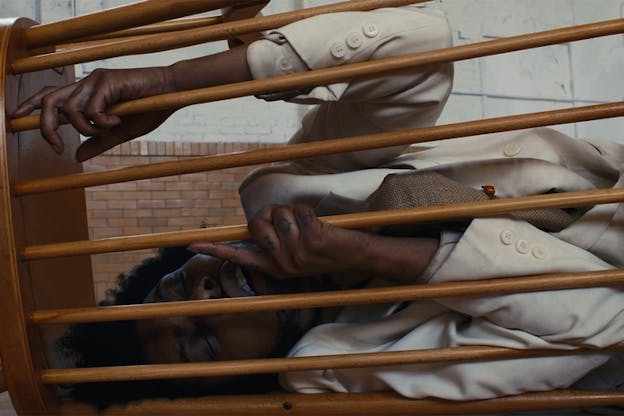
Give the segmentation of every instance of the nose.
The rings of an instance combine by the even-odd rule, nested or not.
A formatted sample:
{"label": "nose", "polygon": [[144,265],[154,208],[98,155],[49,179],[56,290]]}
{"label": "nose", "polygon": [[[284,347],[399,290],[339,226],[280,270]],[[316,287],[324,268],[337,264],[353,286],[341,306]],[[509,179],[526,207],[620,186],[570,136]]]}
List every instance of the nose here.
{"label": "nose", "polygon": [[216,276],[204,276],[200,282],[197,288],[197,292],[196,294],[198,299],[215,299],[224,297],[224,293],[220,283]]}

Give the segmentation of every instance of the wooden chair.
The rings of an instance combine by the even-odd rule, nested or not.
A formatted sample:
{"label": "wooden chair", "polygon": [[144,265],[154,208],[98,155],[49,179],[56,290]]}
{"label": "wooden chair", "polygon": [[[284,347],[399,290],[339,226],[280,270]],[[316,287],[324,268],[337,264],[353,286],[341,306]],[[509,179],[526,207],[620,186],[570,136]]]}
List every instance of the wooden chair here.
{"label": "wooden chair", "polygon": [[[148,0],[129,6],[43,26],[26,19],[0,20],[0,113],[0,190],[0,313],[4,319],[0,329],[0,347],[4,377],[18,414],[74,414],[97,413],[93,407],[58,397],[54,385],[62,383],[263,372],[424,362],[435,360],[468,360],[548,354],[544,351],[520,351],[490,347],[479,347],[356,355],[178,365],[151,365],[138,368],[51,369],[46,347],[71,323],[107,320],[238,312],[262,308],[318,307],[360,303],[371,299],[380,302],[453,296],[623,284],[623,270],[538,276],[467,282],[334,293],[285,295],[268,303],[259,298],[230,300],[219,304],[179,302],[111,308],[94,308],[89,254],[182,244],[195,240],[222,241],[249,237],[244,226],[123,237],[89,241],[83,187],[269,162],[307,156],[458,137],[624,115],[623,102],[491,119],[348,139],[191,159],[182,164],[166,163],[84,174],[71,157],[80,140],[76,132],[64,126],[62,134],[67,139],[65,157],[57,157],[39,136],[37,115],[13,120],[6,117],[18,103],[47,85],[73,82],[72,64],[120,55],[168,49],[214,40],[239,38],[320,13],[398,6],[419,1],[409,0],[358,0],[271,16],[252,18],[264,4],[227,0],[179,1],[177,7],[169,7],[173,1]],[[105,414],[265,414],[330,415],[468,414],[624,404],[624,392],[553,391],[478,401],[410,400],[391,393],[301,395],[285,393],[241,396],[215,396],[196,399],[152,400],[109,408]],[[373,72],[386,71],[437,62],[454,61],[624,32],[624,18],[610,21],[472,44],[440,50],[323,70],[130,102],[115,107],[112,111],[119,115],[165,107],[176,108],[198,103],[279,90],[287,90],[343,80]],[[327,217],[328,221],[347,228],[488,215],[529,208],[624,202],[624,190],[601,190],[592,192],[549,195],[448,206],[444,210],[424,208]],[[159,22],[196,13],[233,6],[220,17]]]}

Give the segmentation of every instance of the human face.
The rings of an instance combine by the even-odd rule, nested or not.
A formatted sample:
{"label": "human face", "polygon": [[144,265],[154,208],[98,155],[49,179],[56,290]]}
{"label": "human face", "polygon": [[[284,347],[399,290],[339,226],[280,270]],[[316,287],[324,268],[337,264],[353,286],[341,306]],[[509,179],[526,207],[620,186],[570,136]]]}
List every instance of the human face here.
{"label": "human face", "polygon": [[[276,347],[280,329],[280,323],[276,311],[261,311],[230,314],[222,314],[193,317],[177,317],[142,320],[137,322],[137,329],[140,339],[144,340],[142,347],[144,359],[151,363],[200,362],[204,361],[246,359],[267,357]],[[163,277],[159,283],[144,299],[144,303],[254,296],[290,292],[300,290],[300,281],[275,281],[256,271],[243,269],[235,264],[203,254],[197,254],[179,269]],[[301,325],[306,325],[308,313],[297,314]]]}

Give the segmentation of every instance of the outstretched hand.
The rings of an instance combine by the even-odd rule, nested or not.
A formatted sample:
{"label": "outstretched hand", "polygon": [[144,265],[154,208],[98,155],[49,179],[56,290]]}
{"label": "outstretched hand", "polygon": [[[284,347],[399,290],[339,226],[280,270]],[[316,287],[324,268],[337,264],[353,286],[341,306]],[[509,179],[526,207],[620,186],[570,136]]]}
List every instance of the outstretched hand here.
{"label": "outstretched hand", "polygon": [[91,137],[77,149],[76,158],[80,162],[89,159],[119,144],[150,132],[159,126],[172,114],[174,110],[168,110],[122,117],[108,113],[109,108],[121,102],[174,91],[175,87],[167,72],[167,68],[144,68],[140,69],[114,70],[97,69],[81,81],[64,87],[49,87],[42,90],[22,103],[12,115],[13,118],[27,116],[37,109],[41,109],[41,134],[57,153],[61,154],[64,149],[63,139],[57,131],[61,122],[68,121],[82,134]]}
{"label": "outstretched hand", "polygon": [[314,275],[344,271],[355,271],[361,268],[362,254],[370,242],[370,235],[363,232],[339,228],[318,219],[311,207],[301,205],[289,206],[271,205],[262,209],[249,224],[249,231],[258,248],[201,242],[193,243],[188,247],[192,251],[212,255],[248,267],[255,268],[276,278],[285,278]]}

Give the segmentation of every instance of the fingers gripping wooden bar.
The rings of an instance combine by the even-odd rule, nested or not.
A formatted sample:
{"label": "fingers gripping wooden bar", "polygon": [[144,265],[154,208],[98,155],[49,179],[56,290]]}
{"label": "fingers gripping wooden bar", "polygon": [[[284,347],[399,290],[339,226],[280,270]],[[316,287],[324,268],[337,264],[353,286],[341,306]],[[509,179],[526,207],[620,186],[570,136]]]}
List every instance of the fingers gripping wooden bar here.
{"label": "fingers gripping wooden bar", "polygon": [[186,159],[182,161],[164,162],[105,171],[75,174],[17,182],[13,187],[13,194],[16,196],[130,181],[190,173],[201,172],[287,160],[291,160],[342,152],[365,150],[404,144],[409,144],[455,138],[558,124],[577,122],[620,116],[624,116],[624,102],[611,103],[488,119],[453,124],[337,139],[291,145],[279,148],[255,150],[240,153],[226,154]]}
{"label": "fingers gripping wooden bar", "polygon": [[207,11],[214,10],[245,1],[227,0],[146,0],[131,5],[114,8],[104,11],[76,17],[56,22],[34,26],[25,31],[25,40],[27,44],[31,48],[54,44],[79,38],[148,24]]}
{"label": "fingers gripping wooden bar", "polygon": [[[42,371],[42,381],[46,384],[53,384],[139,380],[168,379],[220,376],[237,376],[241,375],[344,368],[359,368],[392,365],[403,365],[448,362],[457,362],[569,355],[596,353],[596,349],[552,350],[554,349],[526,350],[484,346],[467,346],[463,347],[401,351],[334,355],[303,357],[225,361],[203,363],[165,364],[86,368],[54,369]],[[615,351],[624,349],[624,344],[617,344],[602,351]]]}
{"label": "fingers gripping wooden bar", "polygon": [[208,301],[188,301],[100,307],[45,310],[32,311],[28,321],[33,324],[59,324],[161,318],[175,316],[190,316],[248,312],[287,309],[316,308],[364,304],[422,300],[458,296],[488,296],[496,294],[620,285],[624,284],[624,270],[604,270],[597,271],[540,275],[458,282],[433,283],[426,285],[414,285],[322,292],[223,299],[212,299]]}
{"label": "fingers gripping wooden bar", "polygon": [[243,34],[259,32],[283,26],[298,20],[321,14],[349,11],[363,11],[386,7],[395,7],[413,3],[425,2],[430,0],[351,0],[344,2],[277,14],[246,19],[210,27],[193,29],[177,32],[175,37],[164,35],[155,35],[146,40],[121,42],[108,46],[100,46],[35,56],[19,59],[12,62],[11,68],[14,73],[21,73],[120,56],[158,52],[212,41],[229,39]]}
{"label": "fingers gripping wooden bar", "polygon": [[[321,219],[337,226],[348,228],[360,228],[423,222],[470,218],[497,215],[513,211],[526,209],[571,207],[609,203],[624,202],[624,189],[616,188],[590,191],[540,195],[447,205],[359,213],[322,217]],[[32,260],[46,258],[120,251],[162,247],[186,244],[193,241],[225,241],[249,239],[250,235],[245,225],[212,228],[108,238],[97,240],[90,240],[28,246],[23,249],[22,260]]]}
{"label": "fingers gripping wooden bar", "polygon": [[[169,109],[178,109],[190,105],[251,95],[264,94],[282,90],[295,90],[301,88],[343,81],[358,77],[389,72],[418,66],[457,61],[568,42],[615,34],[624,33],[624,18],[608,21],[541,32],[475,43],[426,52],[405,55],[317,70],[220,86],[167,94],[130,101],[111,107],[110,114],[125,115]],[[9,121],[9,129],[14,132],[39,128],[39,116],[33,115]]]}

